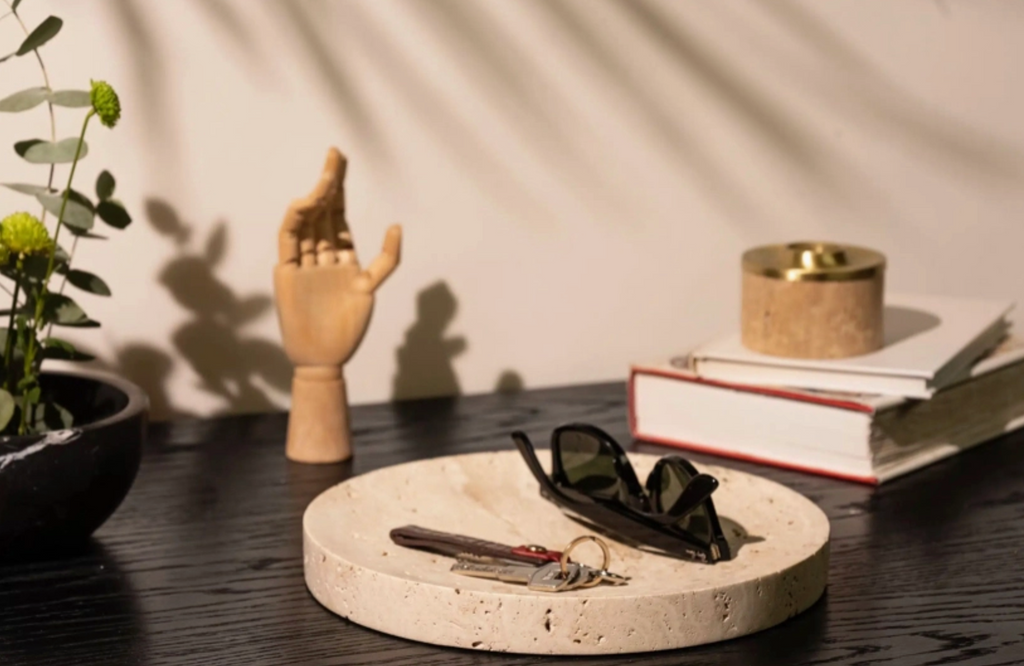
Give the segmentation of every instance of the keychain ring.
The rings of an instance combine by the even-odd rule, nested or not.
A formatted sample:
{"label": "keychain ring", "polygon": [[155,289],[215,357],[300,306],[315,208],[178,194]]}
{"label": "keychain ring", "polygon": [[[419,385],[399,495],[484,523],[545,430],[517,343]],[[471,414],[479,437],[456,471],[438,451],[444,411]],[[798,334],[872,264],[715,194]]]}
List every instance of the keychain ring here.
{"label": "keychain ring", "polygon": [[[611,556],[609,547],[604,541],[597,537],[592,535],[586,535],[575,538],[563,549],[559,562],[563,578],[569,574],[568,568],[569,556],[572,550],[583,543],[591,541],[598,545],[602,552],[603,561],[599,570],[603,572],[607,570],[611,560]],[[596,580],[600,583],[600,577]]]}

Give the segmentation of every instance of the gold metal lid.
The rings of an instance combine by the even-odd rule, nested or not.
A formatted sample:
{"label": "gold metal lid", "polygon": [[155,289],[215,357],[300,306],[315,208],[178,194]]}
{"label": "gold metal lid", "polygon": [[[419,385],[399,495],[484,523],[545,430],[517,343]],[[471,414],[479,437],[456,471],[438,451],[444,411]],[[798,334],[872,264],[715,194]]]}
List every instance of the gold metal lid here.
{"label": "gold metal lid", "polygon": [[789,281],[844,281],[870,279],[884,271],[886,261],[885,256],[878,252],[867,248],[824,242],[797,242],[786,244],[762,246],[749,250],[742,255],[742,266],[744,272],[771,278]]}

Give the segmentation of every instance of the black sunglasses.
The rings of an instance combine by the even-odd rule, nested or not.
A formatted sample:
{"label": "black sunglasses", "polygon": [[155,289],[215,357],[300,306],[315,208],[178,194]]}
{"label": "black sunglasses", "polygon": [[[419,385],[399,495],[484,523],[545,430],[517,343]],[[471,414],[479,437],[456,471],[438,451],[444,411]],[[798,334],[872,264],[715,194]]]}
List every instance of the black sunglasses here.
{"label": "black sunglasses", "polygon": [[521,431],[512,432],[512,437],[530,469],[539,482],[542,496],[560,507],[598,528],[665,552],[709,563],[730,559],[730,551],[710,497],[719,484],[715,477],[697,472],[690,462],[679,456],[666,456],[658,461],[648,477],[644,489],[620,444],[602,430],[589,424],[567,424],[554,429],[551,439],[552,471],[550,478],[543,470],[529,437]]}

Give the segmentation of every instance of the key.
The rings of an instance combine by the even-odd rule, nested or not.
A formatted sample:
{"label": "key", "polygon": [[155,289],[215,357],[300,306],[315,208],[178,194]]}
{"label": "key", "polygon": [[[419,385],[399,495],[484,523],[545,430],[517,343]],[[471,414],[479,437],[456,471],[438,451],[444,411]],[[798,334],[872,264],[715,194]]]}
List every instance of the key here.
{"label": "key", "polygon": [[583,577],[580,565],[573,563],[568,564],[568,576],[563,576],[560,564],[555,561],[538,567],[520,564],[495,564],[473,561],[459,560],[452,566],[451,571],[458,574],[526,585],[531,591],[556,592],[574,589],[577,583],[586,582],[590,577]]}
{"label": "key", "polygon": [[601,549],[603,558],[600,569],[581,564],[582,576],[582,581],[575,586],[575,588],[587,588],[596,586],[603,582],[608,582],[614,585],[623,585],[628,583],[630,578],[610,572],[607,568],[611,560],[611,554],[610,549],[606,543],[598,537],[593,535],[583,535],[572,540],[565,548],[560,559],[560,563],[569,562],[568,558],[573,549],[585,542],[593,542]]}
{"label": "key", "polygon": [[[603,582],[616,586],[628,584],[630,577],[621,575],[604,569],[598,569],[582,563],[569,563],[567,567],[577,566],[580,570],[579,577],[566,589],[577,589],[593,587]],[[458,557],[459,562],[482,564],[489,567],[510,565],[515,563],[499,560],[494,558],[478,556],[467,554],[463,554]],[[572,578],[571,571],[568,578]]]}
{"label": "key", "polygon": [[604,569],[597,569],[584,564],[578,564],[581,570],[581,582],[575,585],[572,589],[592,587],[604,582],[617,586],[627,584],[630,578]]}

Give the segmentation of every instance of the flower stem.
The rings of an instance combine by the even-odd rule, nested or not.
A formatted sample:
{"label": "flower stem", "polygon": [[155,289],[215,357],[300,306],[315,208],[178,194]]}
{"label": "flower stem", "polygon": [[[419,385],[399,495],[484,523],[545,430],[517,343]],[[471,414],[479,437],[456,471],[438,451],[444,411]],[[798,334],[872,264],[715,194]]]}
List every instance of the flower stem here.
{"label": "flower stem", "polygon": [[[77,250],[77,245],[80,239],[80,237],[76,235],[73,240],[72,243],[68,258],[67,265],[70,269]],[[68,276],[66,272],[62,277],[60,287],[57,293],[62,296],[68,281]],[[51,335],[54,324],[51,320],[47,333],[47,338]]]}
{"label": "flower stem", "polygon": [[[52,88],[49,81],[48,72],[37,48],[33,51],[40,68],[44,83],[46,89],[52,93]],[[55,114],[52,101],[48,99],[47,104],[50,119],[51,141],[56,142]],[[27,27],[21,19],[8,0],[4,0],[5,4],[11,9],[10,14],[14,15],[26,36],[31,34]],[[47,185],[47,190],[52,189],[52,185],[55,173],[55,165],[50,163]],[[44,205],[39,219],[45,224],[47,212]]]}
{"label": "flower stem", "polygon": [[20,281],[16,280],[14,293],[12,298],[12,302],[7,337],[5,342],[4,357],[4,368],[6,371],[6,376],[7,390],[13,394],[14,388],[12,367],[11,363],[14,346],[14,336],[15,314],[18,307],[18,298],[20,287]]}
{"label": "flower stem", "polygon": [[[51,250],[46,274],[42,284],[42,293],[46,293],[46,287],[55,267],[55,258],[59,234],[62,227],[63,218],[69,198],[76,169],[81,153],[85,135],[89,121],[95,115],[95,111],[90,108],[84,119],[72,164],[70,170],[67,185],[64,192],[53,237],[53,246]],[[38,322],[41,315],[41,306],[37,304],[36,326],[37,330],[42,329]]]}
{"label": "flower stem", "polygon": [[[45,325],[43,318],[47,298],[49,294],[47,286],[55,268],[59,236],[77,165],[80,158],[85,135],[89,122],[95,111],[91,108],[85,116],[70,170],[67,185],[64,191],[55,229],[46,272],[39,286],[31,332],[27,337],[25,346],[24,377],[32,377],[35,365],[37,334]],[[29,412],[31,408],[27,396],[32,389],[30,384],[24,387],[19,433],[23,433],[27,430]]]}

